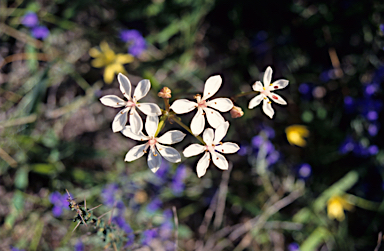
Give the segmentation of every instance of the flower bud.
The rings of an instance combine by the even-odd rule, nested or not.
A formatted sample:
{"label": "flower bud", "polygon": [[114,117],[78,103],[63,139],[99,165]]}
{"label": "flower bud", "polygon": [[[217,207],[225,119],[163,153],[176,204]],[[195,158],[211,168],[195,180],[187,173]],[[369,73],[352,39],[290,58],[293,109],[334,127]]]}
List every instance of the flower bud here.
{"label": "flower bud", "polygon": [[161,91],[158,94],[159,97],[162,98],[167,99],[171,98],[171,90],[167,87],[163,87]]}
{"label": "flower bud", "polygon": [[238,118],[243,116],[244,114],[244,113],[241,108],[242,107],[232,106],[234,107],[230,110],[230,114],[232,118]]}

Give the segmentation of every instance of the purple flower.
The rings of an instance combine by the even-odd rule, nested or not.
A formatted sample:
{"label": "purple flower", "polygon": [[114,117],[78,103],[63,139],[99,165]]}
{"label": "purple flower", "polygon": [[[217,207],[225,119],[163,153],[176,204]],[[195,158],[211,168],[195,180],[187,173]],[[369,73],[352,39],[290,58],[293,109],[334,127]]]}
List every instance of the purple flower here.
{"label": "purple flower", "polygon": [[380,24],[379,29],[380,27],[381,32],[383,32],[384,34],[384,24]]}
{"label": "purple flower", "polygon": [[367,94],[365,95],[370,96],[377,92],[379,88],[378,84],[374,83],[373,84],[369,84],[366,86],[365,87],[364,94]]}
{"label": "purple flower", "polygon": [[356,142],[355,144],[354,140],[350,137],[347,137],[341,145],[339,149],[339,151],[341,154],[345,154],[354,150]]}
{"label": "purple flower", "polygon": [[20,249],[13,247],[11,247],[11,251],[26,251],[24,249]]}
{"label": "purple flower", "polygon": [[81,242],[80,238],[74,247],[74,251],[83,251],[84,249],[84,247],[82,241]]}
{"label": "purple flower", "polygon": [[21,22],[24,26],[31,27],[35,27],[39,22],[38,18],[36,14],[32,12],[27,12],[29,13],[26,13],[23,17]]}
{"label": "purple flower", "polygon": [[130,43],[130,45],[128,51],[132,55],[137,57],[140,56],[142,52],[146,49],[146,42],[145,40],[139,31],[135,30],[122,30],[120,33],[120,37],[122,41]]}
{"label": "purple flower", "polygon": [[37,39],[41,39],[44,40],[50,33],[47,27],[43,26],[36,26],[32,28],[31,33],[32,31],[32,36]]}
{"label": "purple flower", "polygon": [[171,186],[172,191],[174,195],[181,195],[181,194],[184,190],[184,180],[187,174],[186,166],[184,165],[179,165],[177,169],[176,170]]}
{"label": "purple flower", "polygon": [[125,220],[122,214],[118,214],[120,215],[113,217],[112,221],[116,223],[118,227],[124,231],[127,234],[128,240],[125,246],[129,246],[133,244],[134,242],[134,234],[132,229],[128,223]]}
{"label": "purple flower", "polygon": [[355,102],[353,98],[349,96],[345,96],[347,97],[344,97],[344,109],[345,109],[347,113],[352,113],[355,109]]}
{"label": "purple flower", "polygon": [[269,166],[275,164],[278,160],[280,156],[280,153],[278,151],[274,151],[272,152],[267,156],[266,161],[267,162]]}
{"label": "purple flower", "polygon": [[376,155],[379,151],[378,147],[376,145],[372,145],[368,147],[368,151],[370,155]]}
{"label": "purple flower", "polygon": [[101,195],[103,199],[103,204],[105,204],[107,206],[111,207],[114,205],[115,201],[115,195],[119,189],[118,185],[114,183],[107,185],[102,191]]}
{"label": "purple flower", "polygon": [[162,205],[162,201],[158,198],[156,198],[152,200],[147,206],[147,210],[149,213],[153,213],[158,210],[161,206]]}
{"label": "purple flower", "polygon": [[53,206],[52,212],[55,217],[59,217],[63,213],[63,209],[69,210],[68,205],[69,207],[69,204],[67,200],[67,195],[65,194],[61,195],[60,193],[56,191],[50,195],[49,199],[52,204],[54,204],[54,208]]}
{"label": "purple flower", "polygon": [[145,245],[149,245],[153,239],[157,237],[157,231],[154,229],[147,229],[149,230],[145,230],[142,234],[142,244]]}
{"label": "purple flower", "polygon": [[370,136],[376,136],[378,132],[379,129],[377,125],[375,124],[370,124],[368,127],[368,132]]}
{"label": "purple flower", "polygon": [[256,136],[254,136],[251,141],[253,147],[255,148],[259,148],[264,142],[264,138],[262,136],[258,135]]}
{"label": "purple flower", "polygon": [[299,251],[300,249],[299,250],[299,245],[296,243],[294,242],[288,245],[288,250],[291,251]]}
{"label": "purple flower", "polygon": [[367,119],[370,121],[374,121],[378,119],[378,113],[375,111],[369,111],[366,115]]}
{"label": "purple flower", "polygon": [[160,227],[159,234],[162,239],[165,240],[169,239],[172,235],[173,226],[172,219],[173,214],[171,210],[169,209],[167,210],[165,210],[163,214],[164,220],[161,226]]}
{"label": "purple flower", "polygon": [[155,176],[157,176],[161,182],[161,183],[165,183],[164,182],[167,177],[167,176],[170,166],[167,161],[162,161],[160,167],[156,173],[155,172]]}
{"label": "purple flower", "polygon": [[301,164],[298,168],[298,176],[302,179],[306,179],[310,176],[312,171],[311,167],[308,163],[305,163]]}
{"label": "purple flower", "polygon": [[299,85],[298,89],[301,94],[302,94],[302,98],[307,99],[305,100],[310,100],[312,98],[313,84],[305,83],[303,83]]}
{"label": "purple flower", "polygon": [[240,145],[240,149],[237,153],[238,155],[243,156],[247,155],[251,150],[249,146],[245,143]]}

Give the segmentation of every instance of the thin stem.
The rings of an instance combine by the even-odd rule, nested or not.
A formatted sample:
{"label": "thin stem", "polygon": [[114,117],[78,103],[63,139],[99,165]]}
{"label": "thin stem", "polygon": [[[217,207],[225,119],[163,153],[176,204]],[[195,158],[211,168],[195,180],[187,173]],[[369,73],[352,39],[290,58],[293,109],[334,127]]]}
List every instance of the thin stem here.
{"label": "thin stem", "polygon": [[231,96],[231,100],[235,101],[237,98],[251,94],[260,93],[256,91],[248,91],[250,92],[241,93],[236,95],[232,97]]}
{"label": "thin stem", "polygon": [[205,143],[203,139],[199,136],[194,135],[188,126],[187,126],[182,122],[180,121],[182,120],[174,115],[170,115],[169,118],[170,119],[178,124],[186,130],[192,135],[196,137],[199,141],[205,145]]}

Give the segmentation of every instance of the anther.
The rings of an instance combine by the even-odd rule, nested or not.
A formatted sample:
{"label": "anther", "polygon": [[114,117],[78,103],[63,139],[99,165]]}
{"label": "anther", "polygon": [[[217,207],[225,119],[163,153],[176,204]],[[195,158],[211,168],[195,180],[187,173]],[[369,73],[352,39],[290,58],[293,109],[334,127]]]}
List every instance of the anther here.
{"label": "anther", "polygon": [[219,160],[218,156],[216,159]]}
{"label": "anther", "polygon": [[223,143],[221,142],[218,143],[221,145],[223,145]]}
{"label": "anther", "polygon": [[156,154],[154,154],[154,156],[159,156]]}
{"label": "anther", "polygon": [[217,102],[214,102],[214,104],[217,104]]}

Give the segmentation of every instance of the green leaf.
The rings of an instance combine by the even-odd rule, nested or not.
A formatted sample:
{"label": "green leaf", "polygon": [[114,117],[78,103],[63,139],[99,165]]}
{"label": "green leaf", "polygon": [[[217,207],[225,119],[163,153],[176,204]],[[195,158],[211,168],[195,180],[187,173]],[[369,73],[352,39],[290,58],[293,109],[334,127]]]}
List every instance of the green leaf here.
{"label": "green leaf", "polygon": [[36,164],[32,165],[31,170],[32,171],[38,173],[47,175],[52,174],[56,172],[56,169],[55,165],[51,164],[41,163],[40,164]]}
{"label": "green leaf", "polygon": [[318,212],[322,211],[326,206],[328,200],[333,196],[341,195],[343,194],[357,182],[359,177],[358,173],[355,171],[351,171],[348,173],[342,178],[323,192],[315,201],[313,205],[314,210]]}
{"label": "green leaf", "polygon": [[29,171],[27,167],[22,167],[18,169],[15,176],[15,182],[14,180],[15,187],[21,190],[25,189],[28,185],[28,175]]}
{"label": "green leaf", "polygon": [[319,227],[315,229],[308,238],[304,241],[300,247],[300,251],[311,251],[316,250],[317,247],[323,242],[327,241],[331,236],[331,235],[328,230],[323,227]]}

